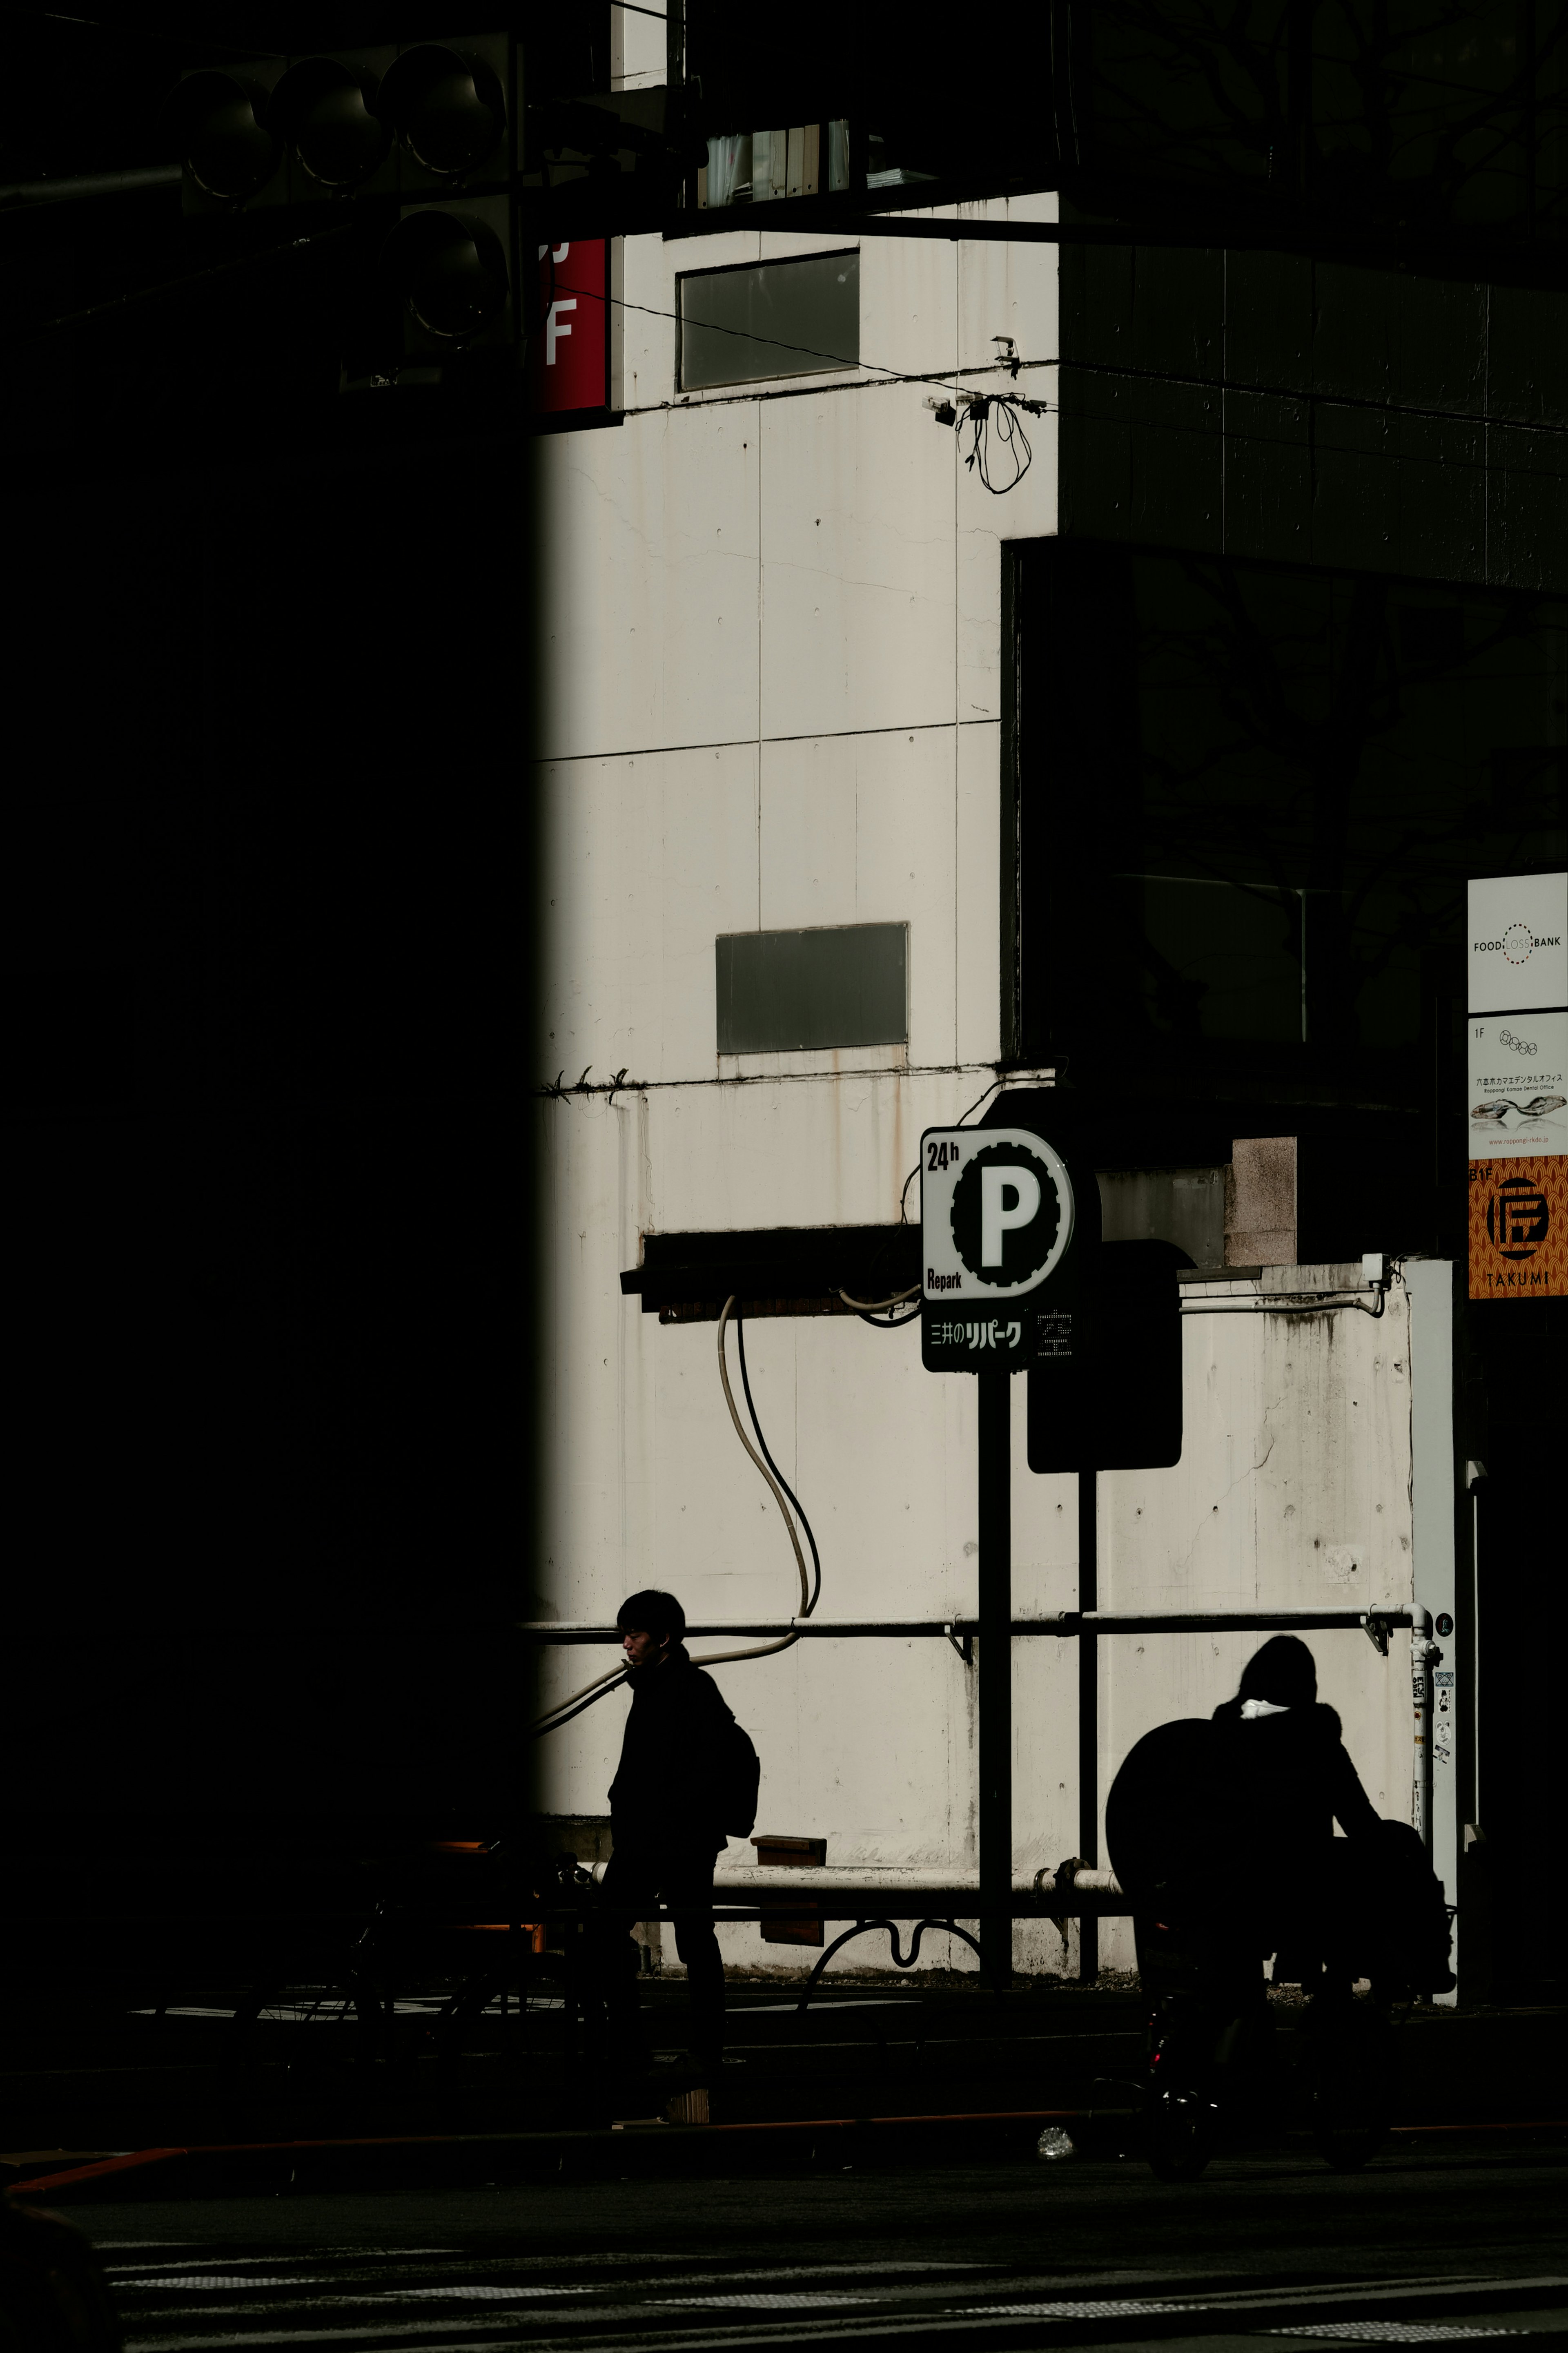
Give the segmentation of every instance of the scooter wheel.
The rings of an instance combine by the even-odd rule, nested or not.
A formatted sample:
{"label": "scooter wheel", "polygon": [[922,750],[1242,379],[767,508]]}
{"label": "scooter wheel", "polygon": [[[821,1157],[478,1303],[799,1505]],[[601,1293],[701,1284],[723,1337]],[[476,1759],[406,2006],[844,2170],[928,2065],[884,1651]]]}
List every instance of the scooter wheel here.
{"label": "scooter wheel", "polygon": [[1194,2180],[1205,2168],[1214,2152],[1216,2116],[1212,2104],[1193,2092],[1165,2091],[1155,2099],[1146,2112],[1148,2161],[1156,2177],[1172,2182]]}

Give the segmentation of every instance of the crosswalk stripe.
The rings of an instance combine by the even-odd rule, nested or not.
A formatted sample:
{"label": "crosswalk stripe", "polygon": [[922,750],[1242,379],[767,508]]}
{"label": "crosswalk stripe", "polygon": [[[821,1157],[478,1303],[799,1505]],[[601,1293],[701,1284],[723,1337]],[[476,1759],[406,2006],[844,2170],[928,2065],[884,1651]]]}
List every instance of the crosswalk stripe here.
{"label": "crosswalk stripe", "polygon": [[[221,2353],[226,2348],[353,2341],[363,2344],[373,2340],[389,2347],[403,2343],[416,2343],[438,2332],[445,2337],[473,2328],[472,2316],[449,2321],[425,2316],[403,2327],[389,2319],[370,2327],[289,2328],[266,2331],[229,2331],[220,2335],[195,2336],[185,2333],[148,2337],[127,2335],[123,2353]],[[511,2325],[499,2315],[495,2325],[499,2330]]]}
{"label": "crosswalk stripe", "polygon": [[742,2291],[726,2295],[668,2295],[650,2300],[654,2306],[741,2308],[765,2310],[796,2308],[839,2308],[889,2301],[891,2295],[880,2297],[875,2292],[857,2291],[834,2292],[817,2291],[749,2293]]}
{"label": "crosswalk stripe", "polygon": [[[816,2261],[699,2268],[691,2252],[636,2257],[619,2253],[485,2255],[459,2246],[315,2246],[284,2250],[244,2240],[206,2243],[159,2241],[103,2242],[106,2274],[124,2310],[127,2353],[272,2353],[270,2348],[357,2348],[363,2353],[500,2353],[501,2347],[546,2353],[739,2353],[760,2343],[825,2348],[887,2336],[1002,2343],[1021,2323],[1070,2330],[1086,2323],[1183,2320],[1192,2332],[1240,2327],[1303,2341],[1418,2344],[1529,2334],[1479,2306],[1486,2299],[1568,2288],[1559,2275],[1513,2279],[1490,2274],[1434,2275],[1425,2271],[1300,2284],[1264,2277],[1248,2285],[1173,2283],[1169,2272],[1127,2266],[1066,2277],[977,2259]],[[1444,2319],[1267,2321],[1269,2311],[1363,2311],[1415,2299],[1447,2310]]]}

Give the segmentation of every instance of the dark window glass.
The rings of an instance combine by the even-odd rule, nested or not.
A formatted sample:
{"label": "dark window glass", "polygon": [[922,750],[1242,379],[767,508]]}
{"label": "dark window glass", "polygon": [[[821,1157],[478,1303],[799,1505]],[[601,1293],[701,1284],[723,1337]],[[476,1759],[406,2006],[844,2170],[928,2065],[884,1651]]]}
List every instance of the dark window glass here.
{"label": "dark window glass", "polygon": [[808,257],[752,268],[689,274],[679,279],[680,381],[685,389],[856,367],[859,358],[858,252],[851,251]]}
{"label": "dark window glass", "polygon": [[899,1043],[907,1040],[906,925],[870,924],[808,930],[720,935],[716,943],[718,1050],[721,1053],[756,1053]]}
{"label": "dark window glass", "polygon": [[1423,1035],[1432,999],[1458,980],[1468,876],[1556,868],[1564,861],[1563,768],[1568,683],[1568,609],[1538,597],[1064,543],[1037,551],[1023,597],[1021,959],[1024,1051],[1110,1041],[1218,1068],[1323,1069],[1342,1092],[1367,1056],[1398,1074]]}
{"label": "dark window glass", "polygon": [[1469,0],[1459,9],[1414,11],[1339,0],[1309,10],[1265,0],[1240,13],[1209,0],[1099,0],[1076,26],[1072,54],[1060,58],[1058,121],[1068,124],[1063,162],[1082,163],[1094,183],[1239,195],[1263,208],[1308,204],[1325,222],[1352,224],[1360,230],[1418,219],[1427,236],[1482,229],[1561,238],[1563,222],[1563,138],[1564,108],[1559,23],[1510,0]]}

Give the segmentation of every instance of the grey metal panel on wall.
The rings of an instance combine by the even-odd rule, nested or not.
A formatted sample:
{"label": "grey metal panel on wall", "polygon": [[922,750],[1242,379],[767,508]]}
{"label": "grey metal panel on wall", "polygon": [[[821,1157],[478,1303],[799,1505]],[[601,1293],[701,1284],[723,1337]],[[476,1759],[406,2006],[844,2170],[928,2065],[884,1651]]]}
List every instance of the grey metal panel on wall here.
{"label": "grey metal panel on wall", "polygon": [[754,1053],[902,1043],[907,1040],[907,924],[874,924],[720,935],[715,943],[718,1050],[721,1053]]}
{"label": "grey metal panel on wall", "polygon": [[1485,284],[1473,270],[1447,276],[1279,253],[1126,247],[1061,248],[1060,534],[1237,557],[1562,594],[1568,585],[1567,290]]}

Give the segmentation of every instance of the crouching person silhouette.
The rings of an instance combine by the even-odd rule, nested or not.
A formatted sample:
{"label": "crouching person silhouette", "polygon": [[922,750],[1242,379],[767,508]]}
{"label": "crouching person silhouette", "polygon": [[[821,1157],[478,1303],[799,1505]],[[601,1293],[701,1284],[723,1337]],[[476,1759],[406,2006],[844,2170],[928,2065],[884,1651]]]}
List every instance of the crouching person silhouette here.
{"label": "crouching person silhouette", "polygon": [[[1284,2093],[1261,1962],[1275,1954],[1277,1979],[1300,1982],[1312,1994],[1305,2045],[1311,2126],[1322,2155],[1341,2169],[1364,2165],[1385,2133],[1394,2077],[1385,2005],[1413,1992],[1449,1989],[1447,1916],[1441,1892],[1414,1831],[1377,1817],[1343,1746],[1338,1715],[1317,1700],[1315,1661],[1303,1642],[1285,1635],[1268,1641],[1247,1665],[1238,1692],[1209,1718],[1160,1726],[1134,1746],[1115,1778],[1107,1803],[1107,1847],[1122,1887],[1132,1897],[1140,1978],[1151,2000],[1145,2117],[1150,2164],[1167,2179],[1191,2179],[1208,2161],[1221,2117],[1263,2119]],[[1375,2001],[1364,2009],[1350,2000],[1355,1978],[1368,1977]]]}
{"label": "crouching person silhouette", "polygon": [[[1215,1759],[1256,1918],[1278,1953],[1276,1977],[1296,1978],[1331,2000],[1346,1999],[1355,1978],[1365,1977],[1384,1999],[1451,1990],[1455,1981],[1447,1964],[1451,1937],[1440,1887],[1413,1827],[1380,1818],[1367,1798],[1342,1739],[1338,1715],[1317,1699],[1315,1661],[1306,1643],[1280,1635],[1263,1646],[1244,1672],[1238,1694],[1215,1710]],[[1332,1837],[1335,1820],[1345,1836]]]}
{"label": "crouching person silhouette", "polygon": [[1271,1639],[1248,1661],[1237,1696],[1221,1704],[1207,1723],[1191,1720],[1163,1726],[1134,1746],[1118,1775],[1107,1808],[1108,1845],[1121,1884],[1136,1899],[1207,1916],[1207,1941],[1257,1979],[1260,1957],[1276,1952],[1287,1974],[1332,1999],[1346,1995],[1354,1978],[1366,1975],[1384,1997],[1451,1990],[1448,1924],[1442,1894],[1417,1836],[1409,1826],[1379,1819],[1344,1748],[1338,1714],[1318,1700],[1315,1662],[1308,1645],[1288,1634]]}
{"label": "crouching person silhouette", "polygon": [[632,1694],[618,1768],[609,1790],[613,1849],[590,1923],[589,1978],[603,2007],[611,2046],[605,2055],[634,2069],[647,2068],[647,2055],[637,1989],[637,1950],[630,1931],[662,1902],[674,1913],[675,1947],[688,1975],[689,2055],[703,2077],[721,2064],[724,2027],[724,1971],[712,1916],[714,1863],[731,1834],[745,1836],[754,1824],[759,1776],[756,1752],[710,1676],[692,1662],[684,1645],[685,1616],[679,1599],[654,1588],[629,1596],[617,1614]]}

